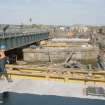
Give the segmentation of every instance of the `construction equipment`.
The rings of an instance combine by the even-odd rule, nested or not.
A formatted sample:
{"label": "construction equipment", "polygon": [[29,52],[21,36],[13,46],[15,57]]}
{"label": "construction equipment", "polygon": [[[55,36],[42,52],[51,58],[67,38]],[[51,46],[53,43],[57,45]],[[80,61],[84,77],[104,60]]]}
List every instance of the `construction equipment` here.
{"label": "construction equipment", "polygon": [[76,52],[72,51],[65,61],[64,66],[66,68],[79,68],[79,65],[75,62],[76,63],[72,62],[74,63],[69,63],[72,58],[72,57],[75,53]]}
{"label": "construction equipment", "polygon": [[102,69],[103,71],[105,69],[105,65],[103,60],[102,57],[103,56],[98,55],[97,58],[97,67]]}
{"label": "construction equipment", "polygon": [[88,86],[85,91],[86,93],[86,95],[99,96],[104,96],[105,98],[105,90],[101,87],[92,87]]}

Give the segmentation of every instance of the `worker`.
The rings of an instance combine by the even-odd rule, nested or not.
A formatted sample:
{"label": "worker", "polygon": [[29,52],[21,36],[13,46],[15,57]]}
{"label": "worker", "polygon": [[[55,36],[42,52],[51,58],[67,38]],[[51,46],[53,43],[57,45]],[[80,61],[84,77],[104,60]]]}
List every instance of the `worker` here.
{"label": "worker", "polygon": [[12,81],[8,78],[8,75],[5,67],[6,61],[5,50],[5,46],[3,45],[1,46],[0,47],[0,79],[3,74],[4,74],[4,75],[8,81],[8,82]]}

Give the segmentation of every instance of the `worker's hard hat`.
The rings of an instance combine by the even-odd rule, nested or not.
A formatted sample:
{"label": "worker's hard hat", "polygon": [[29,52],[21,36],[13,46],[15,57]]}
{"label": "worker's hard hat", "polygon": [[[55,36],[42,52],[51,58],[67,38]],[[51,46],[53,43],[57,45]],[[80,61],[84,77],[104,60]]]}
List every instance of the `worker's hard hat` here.
{"label": "worker's hard hat", "polygon": [[2,50],[6,50],[6,46],[4,45],[0,45],[0,49]]}

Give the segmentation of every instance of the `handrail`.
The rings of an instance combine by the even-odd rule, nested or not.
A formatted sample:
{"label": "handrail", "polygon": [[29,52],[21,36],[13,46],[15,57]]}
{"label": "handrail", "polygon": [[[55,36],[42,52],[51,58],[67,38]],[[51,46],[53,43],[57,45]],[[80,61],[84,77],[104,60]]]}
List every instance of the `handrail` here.
{"label": "handrail", "polygon": [[7,33],[3,34],[5,33],[0,33],[0,38],[6,38],[11,37],[24,36],[35,34],[39,34],[48,33],[47,31],[40,31],[38,32],[21,32],[11,33]]}

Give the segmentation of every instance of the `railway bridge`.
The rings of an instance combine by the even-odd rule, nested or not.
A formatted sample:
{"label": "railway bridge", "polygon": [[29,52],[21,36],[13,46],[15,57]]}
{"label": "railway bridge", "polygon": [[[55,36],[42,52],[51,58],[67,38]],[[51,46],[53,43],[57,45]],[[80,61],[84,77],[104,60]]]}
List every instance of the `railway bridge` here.
{"label": "railway bridge", "polygon": [[0,33],[0,45],[5,45],[6,47],[6,51],[17,48],[32,44],[33,43],[38,42],[43,40],[47,40],[49,35],[49,33],[44,31],[39,31],[41,32],[29,32],[25,33],[23,32],[19,33],[21,32],[11,33],[13,32],[9,33]]}
{"label": "railway bridge", "polygon": [[9,63],[12,64],[10,63],[14,63],[17,61],[15,60],[22,59],[23,59],[23,54],[22,50],[24,47],[28,47],[28,46],[39,42],[43,40],[47,40],[49,37],[49,32],[43,31],[38,31],[34,32],[14,32],[16,33],[12,32],[0,33],[0,47],[2,47],[2,45],[5,46],[5,53],[8,58]]}

